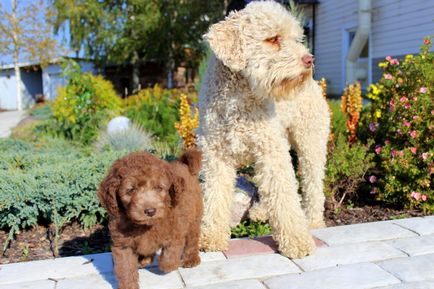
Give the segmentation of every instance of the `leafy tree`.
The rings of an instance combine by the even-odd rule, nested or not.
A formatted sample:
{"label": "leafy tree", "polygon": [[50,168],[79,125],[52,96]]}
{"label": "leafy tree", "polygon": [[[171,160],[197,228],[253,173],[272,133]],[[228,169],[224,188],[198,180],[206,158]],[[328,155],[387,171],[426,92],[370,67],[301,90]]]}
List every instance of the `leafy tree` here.
{"label": "leafy tree", "polygon": [[53,10],[46,6],[43,0],[30,2],[26,2],[17,0],[11,0],[11,9],[8,9],[0,3],[0,55],[12,57],[14,66],[16,80],[17,100],[17,109],[22,111],[21,76],[19,65],[19,61],[36,61],[41,63],[41,66],[45,66],[55,56],[55,52],[58,51],[58,45],[51,32],[52,28],[50,21],[53,15]]}
{"label": "leafy tree", "polygon": [[120,64],[129,63],[133,65],[133,88],[138,89],[138,68],[140,64],[149,61],[153,61],[165,66],[169,76],[180,63],[196,68],[204,52],[204,48],[201,43],[202,35],[210,24],[223,17],[224,3],[220,0],[203,1],[199,0],[109,0],[105,1],[91,0],[52,0],[57,13],[56,18],[56,25],[57,31],[69,24],[70,34],[70,47],[78,53],[82,51],[89,57],[93,57],[100,67],[110,63]]}

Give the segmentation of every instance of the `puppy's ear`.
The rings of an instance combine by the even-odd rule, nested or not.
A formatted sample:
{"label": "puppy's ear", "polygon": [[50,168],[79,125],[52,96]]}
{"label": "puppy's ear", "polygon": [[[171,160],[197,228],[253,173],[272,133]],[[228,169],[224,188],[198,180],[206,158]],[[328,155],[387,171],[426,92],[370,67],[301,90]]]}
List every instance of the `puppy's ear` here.
{"label": "puppy's ear", "polygon": [[115,168],[112,168],[104,179],[99,186],[98,197],[103,207],[106,208],[110,215],[115,216],[119,216],[119,210],[117,198],[118,191],[121,184],[121,180],[120,176]]}
{"label": "puppy's ear", "polygon": [[202,154],[199,150],[195,149],[188,149],[183,153],[179,159],[179,161],[183,163],[188,166],[190,173],[195,176],[198,174],[201,168]]}
{"label": "puppy's ear", "polygon": [[171,199],[171,206],[174,207],[177,205],[179,200],[180,194],[182,194],[185,189],[185,180],[181,177],[177,176],[173,176],[172,179],[173,182],[169,190],[169,194]]}
{"label": "puppy's ear", "polygon": [[240,32],[240,12],[231,13],[226,19],[214,24],[210,27],[208,33],[204,34],[204,39],[208,42],[211,48],[217,57],[219,59],[228,67],[235,72],[238,72],[246,67],[246,60],[244,54],[242,36]]}

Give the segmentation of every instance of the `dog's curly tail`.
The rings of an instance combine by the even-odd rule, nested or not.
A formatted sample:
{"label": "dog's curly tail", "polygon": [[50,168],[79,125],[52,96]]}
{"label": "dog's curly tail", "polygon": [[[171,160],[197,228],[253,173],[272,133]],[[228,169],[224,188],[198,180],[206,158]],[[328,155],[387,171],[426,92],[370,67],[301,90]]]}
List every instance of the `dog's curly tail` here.
{"label": "dog's curly tail", "polygon": [[192,175],[197,175],[199,172],[201,168],[202,155],[201,151],[195,148],[190,148],[192,149],[188,149],[180,156],[179,161],[184,164],[187,165],[189,170]]}

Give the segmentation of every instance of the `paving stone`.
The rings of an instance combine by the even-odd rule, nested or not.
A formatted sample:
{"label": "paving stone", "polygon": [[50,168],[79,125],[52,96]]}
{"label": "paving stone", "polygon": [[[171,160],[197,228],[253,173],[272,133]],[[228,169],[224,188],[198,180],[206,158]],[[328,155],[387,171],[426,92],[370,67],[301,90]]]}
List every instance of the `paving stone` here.
{"label": "paving stone", "polygon": [[239,281],[235,281],[223,283],[213,284],[215,285],[209,285],[198,287],[188,287],[185,289],[266,289],[266,288],[260,281],[256,280],[241,280]]}
{"label": "paving stone", "polygon": [[55,259],[37,261],[0,265],[0,284],[7,284],[16,282],[18,280],[25,282],[36,280],[45,280],[49,278],[53,278],[55,279],[77,277],[82,275],[97,274],[104,274],[112,271],[112,260],[111,253],[104,253],[74,257],[67,257]]}
{"label": "paving stone", "polygon": [[425,255],[405,258],[399,258],[380,262],[376,263],[381,267],[395,276],[404,282],[411,282],[429,280],[434,280],[434,253],[429,255]]}
{"label": "paving stone", "polygon": [[86,289],[90,288],[95,289],[113,289],[117,288],[117,284],[115,276],[112,274],[107,274],[101,275],[93,274],[91,275],[86,275],[78,277],[63,279],[58,280],[57,284],[56,289]]}
{"label": "paving stone", "polygon": [[371,263],[359,263],[357,264],[347,265],[313,271],[305,272],[298,274],[292,274],[270,278],[263,283],[270,289],[350,289],[365,289],[374,287],[391,285],[400,283],[399,280],[376,265]]}
{"label": "paving stone", "polygon": [[426,235],[428,236],[423,236],[407,238],[384,241],[385,243],[390,245],[403,251],[411,256],[423,255],[430,254],[434,254],[434,235]]}
{"label": "paving stone", "polygon": [[202,262],[207,262],[220,260],[224,260],[226,259],[225,255],[221,252],[200,252],[201,263]]}
{"label": "paving stone", "polygon": [[167,274],[162,272],[155,268],[147,270],[145,269],[139,270],[140,282],[140,289],[177,289],[184,288],[184,285],[181,279],[181,277],[178,271],[173,271]]}
{"label": "paving stone", "polygon": [[318,248],[314,254],[301,259],[292,260],[297,264],[305,271],[310,271],[339,265],[359,263],[384,260],[392,258],[403,257],[407,257],[407,255],[401,251],[391,246],[381,242],[368,242],[364,243],[347,244]]}
{"label": "paving stone", "polygon": [[[56,289],[114,289],[118,288],[116,278],[114,274],[108,274],[100,275],[94,274],[92,275],[88,275],[72,278],[68,278],[63,280],[59,280]],[[156,269],[139,269],[140,287],[142,289],[179,289],[183,288],[183,284],[178,272],[176,271],[166,274],[161,272]]]}
{"label": "paving stone", "polygon": [[403,283],[394,285],[383,287],[377,287],[372,289],[434,289],[434,281],[424,281],[426,282],[421,282]]}
{"label": "paving stone", "polygon": [[412,218],[395,220],[391,221],[395,224],[413,231],[420,235],[427,235],[434,234],[434,218],[422,218],[418,217],[416,218]]}
{"label": "paving stone", "polygon": [[[37,281],[20,283],[16,283],[10,284],[0,285],[0,289],[55,289],[55,282],[50,280],[41,280]],[[20,280],[15,280],[18,281]]]}
{"label": "paving stone", "polygon": [[180,268],[179,270],[184,281],[187,286],[200,286],[210,284],[244,279],[261,278],[269,276],[292,273],[296,273],[301,271],[297,266],[288,259],[278,254],[269,254],[267,255],[251,256],[228,259],[223,261],[207,262],[203,263],[197,267],[188,269]]}
{"label": "paving stone", "polygon": [[[237,239],[229,241],[229,249],[223,252],[227,258],[232,258],[236,257],[254,255],[265,254],[269,254],[277,252],[278,248],[276,243],[271,236],[263,236],[252,239]],[[328,246],[323,242],[316,238],[314,238],[317,247]]]}
{"label": "paving stone", "polygon": [[313,235],[328,244],[329,246],[339,244],[354,243],[358,243],[370,241],[376,241],[393,239],[417,236],[417,234],[394,224],[390,222],[374,222],[370,223],[359,224],[317,229],[311,231]]}

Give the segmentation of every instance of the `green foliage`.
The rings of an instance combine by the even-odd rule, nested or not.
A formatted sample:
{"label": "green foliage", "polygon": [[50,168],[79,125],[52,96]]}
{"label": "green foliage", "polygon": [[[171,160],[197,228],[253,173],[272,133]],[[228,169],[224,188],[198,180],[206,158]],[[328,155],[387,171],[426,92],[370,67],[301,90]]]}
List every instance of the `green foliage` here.
{"label": "green foliage", "polygon": [[365,181],[365,173],[374,166],[372,160],[374,155],[368,151],[368,149],[365,145],[357,143],[351,145],[347,142],[345,134],[341,134],[339,135],[335,135],[335,144],[332,152],[329,152],[326,168],[325,187],[325,194],[332,202],[336,207],[340,206],[345,199],[352,198],[360,191],[360,187]]}
{"label": "green foliage", "polygon": [[[108,168],[114,160],[121,156],[121,153],[107,152],[100,154],[91,154],[73,145],[61,140],[46,139],[37,143],[29,143],[17,140],[7,139],[0,139],[0,183],[1,192],[0,197],[0,228],[9,230],[9,241],[18,230],[33,226],[42,221],[55,225],[55,238],[64,224],[73,221],[77,221],[85,227],[89,227],[105,219],[105,211],[99,205],[96,195],[97,188]],[[4,248],[8,247],[6,242]]]}
{"label": "green foliage", "polygon": [[97,149],[100,151],[108,150],[117,151],[126,151],[130,152],[137,151],[148,151],[151,149],[152,143],[151,145],[152,140],[151,135],[139,126],[133,124],[129,127],[112,133],[104,132],[101,134],[96,144]]}
{"label": "green foliage", "polygon": [[332,118],[331,123],[331,127],[332,131],[335,136],[346,135],[346,129],[347,131],[346,124],[347,118],[346,114],[343,113],[341,109],[341,102],[338,100],[328,100],[328,103],[331,110]]}
{"label": "green foliage", "polygon": [[378,65],[385,71],[379,83],[370,86],[368,96],[373,102],[365,112],[360,131],[360,138],[371,145],[371,151],[375,153],[376,170],[372,172],[374,179],[372,192],[376,194],[377,199],[387,203],[412,208],[419,208],[426,212],[434,212],[434,191],[432,187],[432,182],[434,171],[434,105],[433,99],[434,85],[434,54],[431,50],[432,38],[427,37],[424,42],[418,55],[407,55],[403,61],[389,57]]}
{"label": "green foliage", "polygon": [[89,73],[82,74],[77,63],[69,61],[65,69],[65,73],[68,78],[68,85],[59,89],[58,95],[52,104],[53,118],[55,121],[48,130],[52,130],[59,135],[68,139],[80,142],[84,144],[88,144],[95,140],[99,131],[111,118],[120,114],[121,110],[121,101],[116,94],[112,85],[109,81],[104,80],[102,76],[95,76]]}
{"label": "green foliage", "polygon": [[271,227],[270,225],[266,223],[256,222],[249,220],[248,221],[244,221],[236,227],[231,229],[231,237],[236,238],[248,237],[252,238],[271,234]]}
{"label": "green foliage", "polygon": [[179,92],[176,90],[169,90],[161,89],[158,85],[153,88],[150,88],[139,91],[136,95],[129,97],[125,102],[125,115],[135,123],[139,124],[143,128],[153,134],[153,136],[157,141],[164,142],[171,148],[176,148],[179,144],[180,140],[175,127],[175,123],[179,120],[178,110],[179,102]]}

